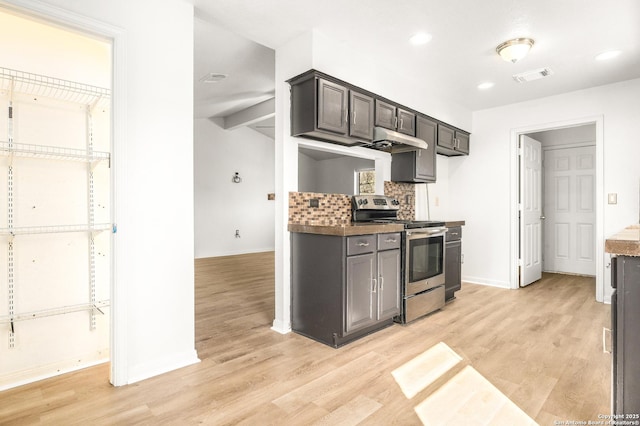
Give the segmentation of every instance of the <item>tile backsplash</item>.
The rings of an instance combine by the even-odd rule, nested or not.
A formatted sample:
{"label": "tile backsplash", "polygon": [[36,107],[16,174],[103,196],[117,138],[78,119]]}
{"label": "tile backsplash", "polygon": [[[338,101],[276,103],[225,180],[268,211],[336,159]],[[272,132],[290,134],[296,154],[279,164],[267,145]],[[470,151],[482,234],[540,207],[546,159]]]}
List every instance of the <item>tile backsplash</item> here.
{"label": "tile backsplash", "polygon": [[[349,225],[352,219],[351,204],[351,196],[343,194],[332,194],[305,192],[289,192],[289,223],[294,224],[324,226],[332,226]],[[317,200],[318,204],[317,207],[311,207],[312,200]]]}
{"label": "tile backsplash", "polygon": [[415,220],[415,184],[384,181],[384,195],[390,197],[397,199],[400,203],[400,208],[398,212],[398,219],[405,220]]}
{"label": "tile backsplash", "polygon": [[[341,226],[351,224],[352,219],[351,196],[343,194],[334,194],[307,192],[289,192],[289,224],[324,226]],[[400,203],[400,208],[398,212],[398,218],[404,220],[415,220],[415,185],[411,184],[384,181],[384,195],[397,199]],[[317,201],[317,206],[311,205]]]}

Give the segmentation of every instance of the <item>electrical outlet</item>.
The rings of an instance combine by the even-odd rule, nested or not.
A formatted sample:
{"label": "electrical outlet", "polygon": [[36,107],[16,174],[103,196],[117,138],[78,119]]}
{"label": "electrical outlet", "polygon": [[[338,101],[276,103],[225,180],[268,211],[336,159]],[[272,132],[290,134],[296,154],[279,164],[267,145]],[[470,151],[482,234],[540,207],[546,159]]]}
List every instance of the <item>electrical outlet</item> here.
{"label": "electrical outlet", "polygon": [[317,199],[310,199],[309,202],[309,207],[313,207],[315,208],[319,207],[319,200]]}
{"label": "electrical outlet", "polygon": [[617,204],[617,193],[609,193],[608,196],[608,204]]}

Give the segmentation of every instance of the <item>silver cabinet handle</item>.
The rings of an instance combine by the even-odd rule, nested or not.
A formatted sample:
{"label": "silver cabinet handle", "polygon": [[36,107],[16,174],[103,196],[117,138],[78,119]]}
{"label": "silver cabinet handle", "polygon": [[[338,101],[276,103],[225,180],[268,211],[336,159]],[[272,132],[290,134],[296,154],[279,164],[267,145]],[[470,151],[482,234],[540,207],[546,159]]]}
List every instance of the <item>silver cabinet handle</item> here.
{"label": "silver cabinet handle", "polygon": [[544,216],[540,216],[541,221],[542,220],[545,220],[547,218]]}
{"label": "silver cabinet handle", "polygon": [[373,293],[377,293],[377,280],[374,278],[372,278],[373,285],[372,290]]}
{"label": "silver cabinet handle", "polygon": [[397,241],[398,240],[393,238],[389,238],[384,241],[387,243],[396,243]]}
{"label": "silver cabinet handle", "polygon": [[400,122],[400,124],[399,128],[403,128],[403,120],[401,117]]}
{"label": "silver cabinet handle", "polygon": [[356,111],[355,109],[352,113],[353,119],[353,125],[356,125]]}
{"label": "silver cabinet handle", "polygon": [[360,242],[359,241],[358,246],[363,247],[368,247],[369,245],[369,243],[367,242]]}
{"label": "silver cabinet handle", "polygon": [[607,328],[603,327],[602,340],[603,353],[607,353],[611,354],[612,352],[612,350],[607,350],[606,345],[606,334],[608,331],[611,335],[612,330]]}
{"label": "silver cabinet handle", "polygon": [[348,115],[349,111],[347,110],[345,110],[345,123],[348,123]]}
{"label": "silver cabinet handle", "polygon": [[394,119],[394,128],[397,129],[398,120],[396,116]]}
{"label": "silver cabinet handle", "polygon": [[381,293],[383,290],[383,278],[381,275],[379,278],[379,284],[380,282],[379,286]]}

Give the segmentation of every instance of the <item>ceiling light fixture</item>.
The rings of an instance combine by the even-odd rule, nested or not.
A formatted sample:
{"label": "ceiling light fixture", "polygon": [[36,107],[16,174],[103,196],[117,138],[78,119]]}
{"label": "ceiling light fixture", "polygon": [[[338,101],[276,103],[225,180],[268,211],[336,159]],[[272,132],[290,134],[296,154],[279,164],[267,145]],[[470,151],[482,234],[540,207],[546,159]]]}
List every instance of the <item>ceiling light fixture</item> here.
{"label": "ceiling light fixture", "polygon": [[227,78],[229,76],[225,74],[212,72],[213,73],[209,73],[202,77],[199,81],[205,83],[217,83]]}
{"label": "ceiling light fixture", "polygon": [[432,38],[433,37],[429,34],[425,33],[415,33],[409,40],[411,44],[415,46],[422,45],[423,45],[429,42]]}
{"label": "ceiling light fixture", "polygon": [[603,61],[615,58],[621,54],[621,51],[617,50],[611,50],[613,51],[608,51],[601,53],[595,57],[596,60]]}
{"label": "ceiling light fixture", "polygon": [[515,63],[525,57],[531,48],[534,44],[534,40],[529,38],[518,38],[506,41],[498,46],[497,45],[496,51],[505,61]]}
{"label": "ceiling light fixture", "polygon": [[476,87],[481,90],[485,90],[493,87],[494,85],[494,83],[492,82],[483,82]]}

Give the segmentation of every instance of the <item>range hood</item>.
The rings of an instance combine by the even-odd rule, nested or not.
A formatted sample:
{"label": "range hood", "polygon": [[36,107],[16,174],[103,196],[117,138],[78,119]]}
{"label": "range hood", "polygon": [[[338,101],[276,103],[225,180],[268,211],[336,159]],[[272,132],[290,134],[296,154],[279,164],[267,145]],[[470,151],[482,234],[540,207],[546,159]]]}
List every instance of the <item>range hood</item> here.
{"label": "range hood", "polygon": [[376,149],[392,153],[398,153],[402,152],[415,151],[419,149],[427,149],[428,145],[424,140],[381,127],[374,127],[374,133],[373,142],[364,146],[369,148]]}

